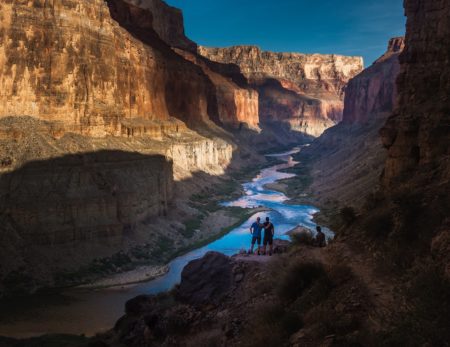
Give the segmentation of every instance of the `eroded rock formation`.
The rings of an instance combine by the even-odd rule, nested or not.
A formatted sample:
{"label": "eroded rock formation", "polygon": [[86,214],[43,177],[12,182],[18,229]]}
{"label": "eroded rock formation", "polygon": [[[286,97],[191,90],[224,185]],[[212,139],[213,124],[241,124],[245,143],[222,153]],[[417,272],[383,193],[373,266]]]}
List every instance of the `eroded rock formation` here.
{"label": "eroded rock formation", "polygon": [[[55,274],[68,269],[74,271],[98,257],[108,257],[131,246],[135,239],[148,244],[150,253],[157,248],[160,235],[153,241],[142,231],[147,220],[166,214],[172,201],[175,181],[190,179],[197,172],[220,176],[231,163],[233,147],[230,141],[218,138],[223,132],[211,121],[217,118],[217,105],[214,85],[202,69],[174,52],[166,42],[188,49],[191,43],[184,37],[180,13],[157,1],[146,10],[120,0],[82,2],[73,0],[48,2],[49,1],[0,1],[0,153],[1,219],[0,240],[6,246],[2,254],[0,273],[0,295],[18,281],[9,280],[19,275],[25,291],[61,282],[54,278]],[[203,128],[203,136],[191,129]]]}
{"label": "eroded rock formation", "polygon": [[371,66],[350,80],[346,89],[343,120],[340,124],[329,129],[304,151],[311,157],[314,181],[309,190],[321,204],[337,203],[338,204],[359,207],[363,204],[368,194],[375,191],[379,188],[379,181],[386,155],[378,136],[378,132],[394,108],[397,98],[396,80],[400,71],[399,56],[404,46],[404,38],[394,38],[389,41],[387,52]]}
{"label": "eroded rock formation", "polygon": [[176,51],[185,58],[190,61],[201,67],[204,72],[210,79],[214,85],[217,99],[218,119],[216,120],[219,124],[228,128],[239,129],[244,125],[254,130],[259,130],[259,96],[257,91],[241,83],[240,85],[217,71],[217,66],[197,54],[182,50],[177,49]]}
{"label": "eroded rock formation", "polygon": [[376,118],[381,118],[385,119],[393,110],[397,101],[397,92],[396,79],[400,70],[400,64],[398,58],[404,47],[404,37],[390,39],[387,52],[372,65],[350,81],[346,89],[344,107],[343,121],[347,123],[356,123],[360,124],[372,121]]}
{"label": "eroded rock formation", "polygon": [[[259,91],[260,97],[260,121],[274,124],[287,123],[292,129],[313,136],[318,136],[327,128],[339,122],[342,118],[344,89],[348,81],[363,69],[362,58],[331,55],[263,52],[259,48],[252,46],[237,46],[228,48],[216,48],[198,47],[198,53],[213,61],[219,62],[233,66],[238,66],[251,85]],[[231,78],[235,73],[231,70],[229,74]]]}

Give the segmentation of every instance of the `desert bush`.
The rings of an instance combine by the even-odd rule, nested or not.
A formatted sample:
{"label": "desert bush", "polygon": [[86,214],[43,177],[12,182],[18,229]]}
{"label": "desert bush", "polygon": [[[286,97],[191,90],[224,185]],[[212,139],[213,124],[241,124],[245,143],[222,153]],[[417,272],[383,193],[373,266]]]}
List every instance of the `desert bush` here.
{"label": "desert bush", "polygon": [[303,262],[296,262],[288,267],[285,272],[280,275],[280,279],[276,289],[276,291],[280,299],[287,301],[293,301],[302,295],[303,291],[311,286],[318,279],[326,277],[326,273],[323,264],[311,262],[307,263]]}
{"label": "desert bush", "polygon": [[291,241],[293,245],[312,245],[314,240],[312,233],[306,230],[296,233],[294,233],[290,235]]}
{"label": "desert bush", "polygon": [[340,211],[340,217],[345,226],[349,226],[354,223],[355,219],[356,221],[357,215],[355,210],[353,207],[345,206],[347,207],[343,207]]}

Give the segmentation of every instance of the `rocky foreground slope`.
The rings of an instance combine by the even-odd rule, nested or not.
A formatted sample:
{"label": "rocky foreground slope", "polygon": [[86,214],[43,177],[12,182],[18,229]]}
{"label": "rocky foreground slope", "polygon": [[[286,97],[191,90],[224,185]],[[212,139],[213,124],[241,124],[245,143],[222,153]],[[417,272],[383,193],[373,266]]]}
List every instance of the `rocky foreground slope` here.
{"label": "rocky foreground slope", "polygon": [[[347,82],[364,68],[362,58],[332,55],[265,52],[254,46],[236,46],[228,48],[219,48],[199,47],[197,53],[213,61],[227,64],[238,67],[251,84],[260,93],[260,114],[261,122],[272,124],[284,124],[294,130],[302,132],[315,137],[320,135],[326,129],[338,123],[342,118],[344,90]],[[233,71],[228,74],[233,77]]]}

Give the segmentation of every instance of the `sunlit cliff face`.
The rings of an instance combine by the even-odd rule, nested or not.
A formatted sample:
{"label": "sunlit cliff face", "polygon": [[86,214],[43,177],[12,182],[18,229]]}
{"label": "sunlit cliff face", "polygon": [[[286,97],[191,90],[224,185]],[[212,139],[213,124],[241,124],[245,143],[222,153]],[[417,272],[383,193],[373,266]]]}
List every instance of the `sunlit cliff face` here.
{"label": "sunlit cliff face", "polygon": [[323,131],[342,120],[344,89],[349,80],[363,70],[363,62],[361,57],[350,57],[334,55],[265,52],[254,46],[237,46],[228,48],[218,48],[198,47],[198,53],[210,60],[238,67],[253,88],[259,92],[259,117],[261,123],[270,123],[270,127],[283,124],[293,131],[317,137],[321,135]]}

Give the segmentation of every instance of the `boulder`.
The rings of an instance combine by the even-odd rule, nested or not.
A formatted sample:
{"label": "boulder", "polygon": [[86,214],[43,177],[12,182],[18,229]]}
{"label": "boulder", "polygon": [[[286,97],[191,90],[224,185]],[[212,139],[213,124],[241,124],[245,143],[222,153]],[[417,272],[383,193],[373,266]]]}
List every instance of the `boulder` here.
{"label": "boulder", "polygon": [[230,258],[220,253],[214,252],[208,252],[204,257],[192,261],[186,265],[181,274],[181,281],[177,295],[179,300],[195,305],[208,304],[218,304],[229,292],[233,284],[233,265]]}

